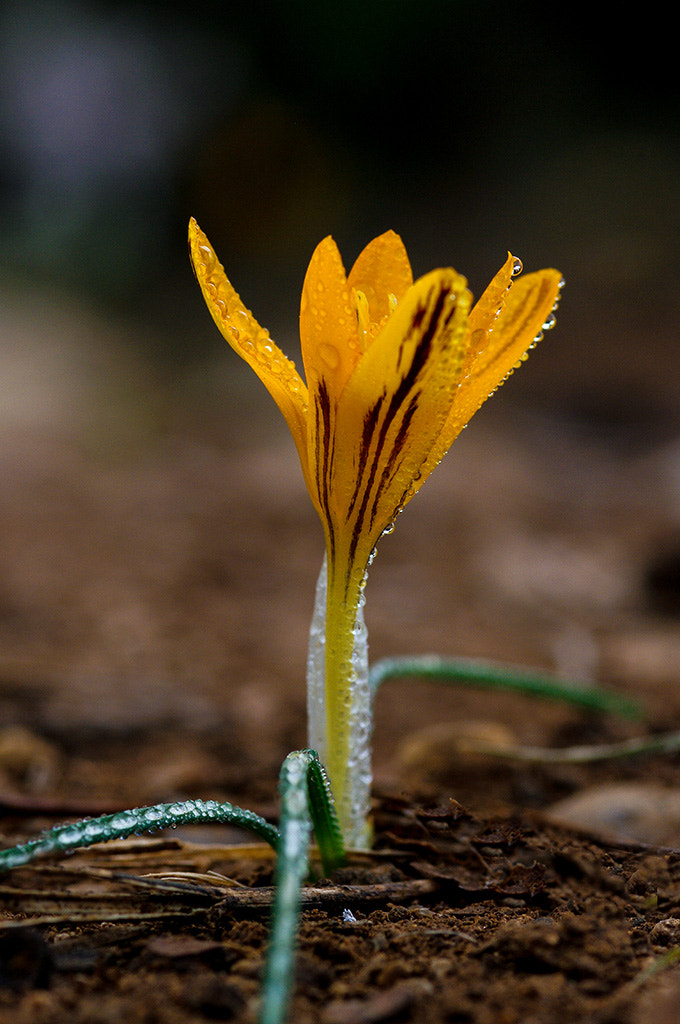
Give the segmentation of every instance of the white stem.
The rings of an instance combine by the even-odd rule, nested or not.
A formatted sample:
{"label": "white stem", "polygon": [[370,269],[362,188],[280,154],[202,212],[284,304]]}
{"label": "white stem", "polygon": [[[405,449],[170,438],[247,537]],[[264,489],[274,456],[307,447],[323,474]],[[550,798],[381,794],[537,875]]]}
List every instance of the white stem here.
{"label": "white stem", "polygon": [[[369,820],[372,775],[371,760],[372,708],[368,674],[368,640],[363,611],[365,599],[362,591],[354,627],[354,642],[352,661],[349,755],[342,804],[337,810],[346,846],[363,849],[370,845],[371,832]],[[322,763],[326,762],[327,743],[325,650],[326,646],[327,562],[325,555],[316,588],[314,609],[310,631],[307,672],[308,739],[310,748],[317,750]]]}

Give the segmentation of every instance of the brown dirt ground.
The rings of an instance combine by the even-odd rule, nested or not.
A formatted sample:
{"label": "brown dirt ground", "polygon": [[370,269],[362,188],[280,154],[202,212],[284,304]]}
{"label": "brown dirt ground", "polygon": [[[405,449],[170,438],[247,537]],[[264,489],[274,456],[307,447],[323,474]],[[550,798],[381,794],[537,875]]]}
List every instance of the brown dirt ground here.
{"label": "brown dirt ground", "polygon": [[[530,412],[501,398],[479,416],[382,545],[369,579],[367,614],[373,657],[418,652],[480,656],[597,680],[643,701],[646,720],[637,725],[523,698],[407,681],[386,684],[375,709],[376,847],[332,880],[310,883],[302,921],[292,1021],[349,1024],[382,1022],[670,1024],[680,1018],[680,974],[671,964],[680,940],[680,814],[654,805],[658,787],[680,792],[679,756],[625,760],[602,766],[524,765],[467,754],[455,745],[460,736],[479,729],[513,743],[555,746],[620,740],[640,732],[680,728],[678,456],[672,433],[630,446],[625,431]],[[168,409],[182,405],[175,391],[158,403],[78,419],[78,427],[7,414],[2,424],[0,518],[0,827],[5,845],[73,816],[186,796],[224,798],[275,818],[278,766],[288,751],[305,745],[304,672],[306,633],[321,550],[319,527],[304,494],[291,443],[257,394],[235,387],[227,398],[232,417],[191,418],[168,429]],[[0,1021],[23,1023],[253,1021],[266,940],[271,857],[228,848],[241,837],[225,827],[180,830],[160,840],[130,841],[14,873],[3,880],[0,928]],[[553,804],[604,783],[625,784],[616,821],[591,808],[567,828],[547,816]],[[152,871],[176,879],[162,889]],[[644,814],[632,798],[643,787]]]}

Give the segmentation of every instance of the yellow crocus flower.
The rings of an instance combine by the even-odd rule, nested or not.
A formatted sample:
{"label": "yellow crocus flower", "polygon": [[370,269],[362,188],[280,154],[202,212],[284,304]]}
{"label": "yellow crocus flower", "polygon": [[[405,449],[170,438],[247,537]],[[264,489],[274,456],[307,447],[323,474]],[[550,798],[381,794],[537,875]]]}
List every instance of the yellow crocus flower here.
{"label": "yellow crocus flower", "polygon": [[346,276],[336,244],[329,236],[315,248],[304,282],[300,310],[300,337],[306,382],[244,305],[226,276],[207,238],[193,219],[188,228],[192,263],[209,310],[225,339],[256,373],[279,406],[295,441],[306,485],[325,532],[327,563],[325,670],[326,764],[335,794],[342,826],[353,836],[346,820],[352,695],[354,634],[366,570],[377,541],[421,486],[474,413],[518,365],[552,319],[562,281],[559,271],[546,269],[512,280],[522,265],[510,254],[474,308],[466,279],[450,268],[436,269],[415,281],[401,238],[391,230],[370,242]]}

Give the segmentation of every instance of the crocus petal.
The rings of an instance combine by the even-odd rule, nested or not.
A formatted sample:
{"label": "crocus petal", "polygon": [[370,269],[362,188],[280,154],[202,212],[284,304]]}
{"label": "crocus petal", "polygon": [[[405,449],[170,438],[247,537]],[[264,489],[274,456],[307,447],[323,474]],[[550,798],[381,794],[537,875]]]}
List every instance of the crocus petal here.
{"label": "crocus petal", "polygon": [[348,283],[351,289],[362,292],[368,300],[369,317],[372,322],[378,324],[392,311],[390,305],[390,295],[398,302],[413,283],[412,271],[405,247],[400,236],[393,231],[389,231],[374,239],[366,246],[357,259],[348,277]]}
{"label": "crocus petal", "polygon": [[189,228],[189,242],[192,265],[207,305],[218,328],[231,347],[250,365],[267,389],[283,414],[297,447],[305,479],[308,480],[307,437],[306,423],[308,403],[308,390],[293,364],[272,340],[267,331],[259,325],[251,313],[245,306],[229,281],[206,236],[192,217]]}
{"label": "crocus petal", "polygon": [[332,406],[337,403],[347,380],[360,355],[356,311],[349,289],[340,254],[330,235],[317,246],[312,256],[303,285],[300,313],[300,337],[304,367],[312,406],[318,390],[327,393]]}
{"label": "crocus petal", "polygon": [[[505,262],[496,274],[473,307],[469,319],[469,327],[472,335],[477,331],[487,331],[491,329],[505,299],[514,274],[521,269],[521,263],[509,252]],[[480,335],[476,340],[486,342]]]}
{"label": "crocus petal", "polygon": [[563,277],[558,270],[546,269],[525,275],[513,281],[502,302],[499,313],[483,337],[479,337],[472,331],[470,341],[470,353],[446,428],[447,436],[442,439],[448,447],[483,403],[509,376],[539,339],[557,304]]}
{"label": "crocus petal", "polygon": [[469,332],[468,351],[455,395],[443,430],[431,450],[426,469],[417,487],[442,459],[455,439],[484,402],[507,379],[538,339],[558,300],[562,277],[558,271],[549,269],[525,275],[510,282],[516,261],[510,254],[507,261],[492,281],[470,314],[468,325]]}
{"label": "crocus petal", "polygon": [[[326,513],[348,558],[348,571],[363,568],[381,533],[390,526],[413,492],[432,446],[444,426],[465,354],[466,323],[471,301],[465,279],[449,268],[425,275],[408,290],[383,329],[362,357],[345,388],[332,435],[317,438],[316,452],[329,445],[331,454],[316,470],[330,474],[326,486]],[[316,455],[310,451],[310,476]]]}

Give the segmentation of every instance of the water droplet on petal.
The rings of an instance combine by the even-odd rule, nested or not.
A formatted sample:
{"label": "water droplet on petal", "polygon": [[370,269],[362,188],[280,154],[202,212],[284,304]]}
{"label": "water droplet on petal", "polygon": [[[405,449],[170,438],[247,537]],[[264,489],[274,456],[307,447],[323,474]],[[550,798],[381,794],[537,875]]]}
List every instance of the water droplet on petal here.
{"label": "water droplet on petal", "polygon": [[198,251],[200,254],[204,270],[208,274],[212,273],[215,267],[216,259],[214,252],[208,245],[198,244]]}
{"label": "water droplet on petal", "polygon": [[487,343],[488,337],[488,332],[483,329],[477,329],[471,333],[469,342],[470,348],[469,350],[471,355],[480,355]]}
{"label": "water droplet on petal", "polygon": [[511,273],[513,277],[518,276],[522,272],[523,268],[522,260],[517,257],[514,257],[514,261]]}
{"label": "water droplet on petal", "polygon": [[545,331],[552,329],[556,323],[556,319],[555,314],[551,312],[542,326],[542,330]]}
{"label": "water droplet on petal", "polygon": [[340,356],[338,350],[333,346],[327,343],[322,343],[319,345],[318,354],[321,359],[332,371],[338,367],[340,360]]}

